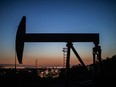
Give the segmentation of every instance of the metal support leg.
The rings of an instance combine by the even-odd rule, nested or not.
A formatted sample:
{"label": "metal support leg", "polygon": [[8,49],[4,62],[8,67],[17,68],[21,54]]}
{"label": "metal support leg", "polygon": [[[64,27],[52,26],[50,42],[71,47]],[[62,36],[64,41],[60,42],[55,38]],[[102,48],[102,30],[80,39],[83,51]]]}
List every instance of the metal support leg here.
{"label": "metal support leg", "polygon": [[71,47],[76,56],[84,68],[86,66],[77,52],[73,46],[72,44]]}
{"label": "metal support leg", "polygon": [[[101,47],[95,44],[95,47],[93,49],[93,57],[94,71],[94,78],[95,76],[94,80],[96,81],[100,81],[101,67]],[[97,60],[97,64],[96,62]]]}
{"label": "metal support leg", "polygon": [[66,81],[65,86],[68,87],[69,87],[69,75],[70,63],[70,49],[71,43],[68,42],[67,45],[67,53],[66,66]]}
{"label": "metal support leg", "polygon": [[96,71],[97,73],[96,64],[96,55],[95,46],[93,49],[93,76],[92,76],[94,81],[96,82],[97,77],[96,74],[97,76]]}
{"label": "metal support leg", "polygon": [[97,76],[97,80],[100,81],[101,79],[101,47],[100,46],[96,47],[98,48],[97,52],[98,51],[97,55],[97,59],[99,63],[98,64],[98,69]]}

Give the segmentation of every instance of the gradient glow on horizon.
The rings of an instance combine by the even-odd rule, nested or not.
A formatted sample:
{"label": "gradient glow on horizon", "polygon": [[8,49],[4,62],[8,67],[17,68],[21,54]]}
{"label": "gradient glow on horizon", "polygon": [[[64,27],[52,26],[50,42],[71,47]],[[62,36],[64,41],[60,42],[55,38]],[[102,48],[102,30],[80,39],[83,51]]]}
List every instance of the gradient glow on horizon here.
{"label": "gradient glow on horizon", "polygon": [[[114,0],[0,0],[0,64],[6,64],[6,63],[10,64],[14,64],[15,52],[15,44],[16,32],[20,21],[22,17],[22,16],[26,16],[26,33],[99,33],[100,35],[100,43],[102,50],[102,58],[110,57],[116,54],[116,39],[115,41],[116,33],[116,1]],[[66,43],[25,43],[23,59],[23,64],[25,64],[34,65],[37,58],[38,62],[38,66],[62,66],[63,62],[63,53],[62,51],[63,47],[66,47]],[[74,43],[75,48],[86,64],[92,63],[92,53],[93,43]],[[79,63],[72,51],[71,52],[71,65],[74,65]]]}

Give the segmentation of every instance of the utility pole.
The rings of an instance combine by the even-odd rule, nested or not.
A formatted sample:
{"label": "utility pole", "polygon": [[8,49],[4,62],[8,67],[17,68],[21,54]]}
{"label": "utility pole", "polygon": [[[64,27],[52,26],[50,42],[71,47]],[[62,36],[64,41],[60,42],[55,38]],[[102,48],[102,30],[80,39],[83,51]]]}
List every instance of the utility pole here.
{"label": "utility pole", "polygon": [[37,68],[38,67],[37,60],[36,58],[35,63],[35,68]]}
{"label": "utility pole", "polygon": [[16,66],[16,52],[15,55],[15,71],[17,67]]}
{"label": "utility pole", "polygon": [[63,48],[62,52],[63,50],[63,67],[65,68],[66,67],[66,63],[67,53],[67,48]]}

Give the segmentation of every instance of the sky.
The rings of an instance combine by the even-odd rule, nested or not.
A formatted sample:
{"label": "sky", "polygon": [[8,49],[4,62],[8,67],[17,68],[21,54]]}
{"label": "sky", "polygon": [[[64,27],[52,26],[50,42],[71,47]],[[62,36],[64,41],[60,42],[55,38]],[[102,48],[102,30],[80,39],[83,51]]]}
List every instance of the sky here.
{"label": "sky", "polygon": [[[16,52],[15,51],[15,46],[16,32],[19,24],[21,20],[22,16],[26,16],[26,33],[99,33],[100,37],[100,44],[102,51],[102,58],[111,57],[116,54],[116,39],[115,41],[116,33],[116,1],[114,0],[0,0],[0,64],[14,64]],[[26,42],[24,47],[23,58],[23,64],[34,65],[35,65],[35,61],[37,60],[38,66],[62,66],[63,64],[63,48],[66,47],[66,43],[37,43],[28,43]],[[75,42],[73,45],[81,57],[85,64],[89,64],[92,63],[92,48],[94,47],[93,43],[87,43]],[[71,58],[70,65],[74,65],[79,64],[79,62],[73,52],[71,50]],[[17,63],[18,65],[18,60]]]}

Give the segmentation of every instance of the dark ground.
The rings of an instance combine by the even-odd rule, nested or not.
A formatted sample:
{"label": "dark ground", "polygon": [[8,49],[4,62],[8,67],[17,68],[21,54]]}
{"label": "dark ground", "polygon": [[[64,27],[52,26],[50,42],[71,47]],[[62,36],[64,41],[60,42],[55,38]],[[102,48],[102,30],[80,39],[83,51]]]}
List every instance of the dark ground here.
{"label": "dark ground", "polygon": [[[100,73],[98,74],[100,74],[98,79],[96,79],[94,75],[93,76],[91,70],[89,70],[89,74],[85,69],[84,71],[83,67],[77,66],[75,66],[70,69],[69,76],[69,80],[66,80],[65,77],[64,70],[61,70],[61,72],[58,78],[52,78],[50,77],[46,78],[42,78],[38,77],[37,73],[35,72],[32,73],[34,74],[30,74],[25,71],[18,72],[18,75],[15,70],[5,70],[4,68],[0,68],[0,87],[116,87],[116,55],[111,58],[107,58],[106,60],[102,60],[100,69]],[[91,67],[93,66],[91,65],[90,65]]]}

